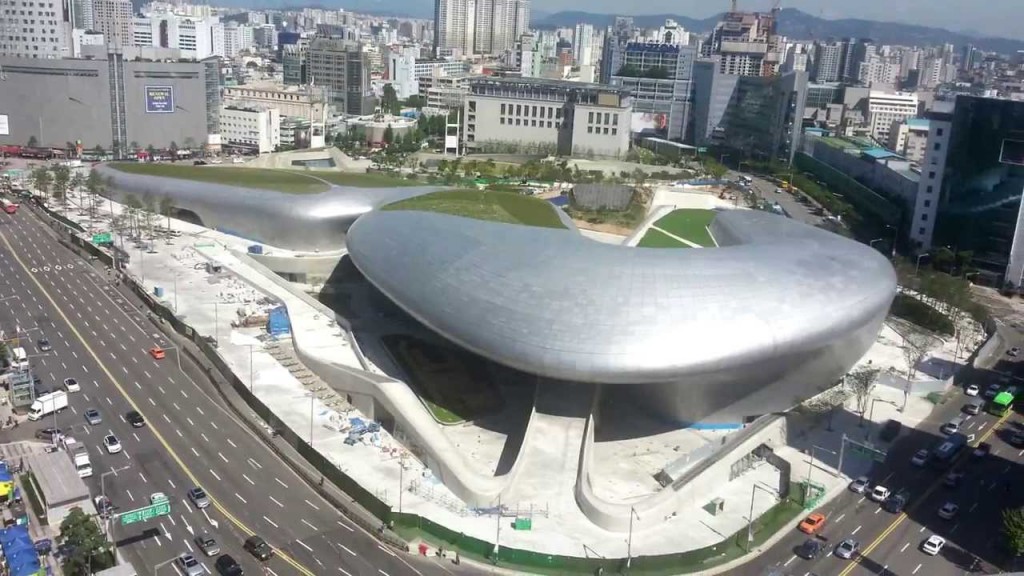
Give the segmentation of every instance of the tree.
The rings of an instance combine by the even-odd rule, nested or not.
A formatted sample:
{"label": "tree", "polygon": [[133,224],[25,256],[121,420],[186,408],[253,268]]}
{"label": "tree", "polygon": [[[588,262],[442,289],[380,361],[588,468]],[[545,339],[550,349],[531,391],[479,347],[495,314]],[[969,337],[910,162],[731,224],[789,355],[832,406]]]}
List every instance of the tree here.
{"label": "tree", "polygon": [[52,167],[53,178],[52,179],[52,195],[58,202],[63,203],[66,197],[71,175],[68,167],[62,164],[57,164]]}
{"label": "tree", "polygon": [[39,143],[37,137],[33,135],[31,136],[30,136],[27,142],[27,147],[32,148],[38,147]]}
{"label": "tree", "polygon": [[79,171],[75,171],[70,180],[69,185],[70,190],[76,193],[80,210],[83,206],[82,201],[82,190],[81,190],[85,183],[85,178]]}
{"label": "tree", "polygon": [[77,507],[72,509],[61,523],[59,538],[68,550],[62,567],[64,575],[75,576],[87,576],[97,570],[101,570],[110,567],[112,559],[110,552],[111,544],[105,537],[96,521]]}
{"label": "tree", "polygon": [[1003,510],[1003,532],[1006,537],[1008,547],[1015,556],[1019,556],[1024,555],[1024,508],[1012,508]]}
{"label": "tree", "polygon": [[195,139],[191,137],[186,137],[183,142],[184,149],[191,151],[195,150],[197,148]]}
{"label": "tree", "polygon": [[52,174],[44,167],[39,167],[32,171],[31,178],[32,184],[38,195],[42,196],[44,204],[48,198],[52,180]]}
{"label": "tree", "polygon": [[386,127],[383,133],[383,141],[385,145],[391,145],[394,141],[394,131],[390,122]]}
{"label": "tree", "polygon": [[144,194],[142,201],[143,219],[145,227],[148,231],[151,240],[153,236],[152,231],[152,225],[153,217],[157,210],[156,202],[152,196],[148,194]]}
{"label": "tree", "polygon": [[138,211],[141,209],[142,205],[138,197],[133,194],[128,194],[124,199],[125,215],[127,219],[127,223],[129,230],[129,235],[134,236],[136,228]]}
{"label": "tree", "polygon": [[856,398],[858,409],[860,413],[860,421],[859,425],[863,427],[865,414],[880,370],[868,364],[857,368],[846,375],[846,382]]}
{"label": "tree", "polygon": [[173,202],[170,197],[165,196],[161,196],[158,203],[159,213],[167,218],[167,229],[170,230],[171,226],[170,220],[173,210]]}
{"label": "tree", "polygon": [[178,151],[179,149],[177,144],[175,141],[171,141],[168,148],[170,152],[172,160],[176,161],[178,156]]}
{"label": "tree", "polygon": [[418,110],[422,109],[427,103],[426,98],[417,94],[418,95],[411,95],[406,101],[406,106],[414,108]]}
{"label": "tree", "polygon": [[389,83],[384,85],[381,103],[381,108],[383,112],[387,114],[398,115],[401,113],[401,104],[398,99],[397,94],[392,84]]}
{"label": "tree", "polygon": [[908,367],[907,382],[904,392],[904,408],[905,408],[911,385],[917,370],[917,365],[922,361],[929,351],[931,340],[928,336],[918,333],[909,333],[904,336],[902,347],[902,351],[904,359]]}

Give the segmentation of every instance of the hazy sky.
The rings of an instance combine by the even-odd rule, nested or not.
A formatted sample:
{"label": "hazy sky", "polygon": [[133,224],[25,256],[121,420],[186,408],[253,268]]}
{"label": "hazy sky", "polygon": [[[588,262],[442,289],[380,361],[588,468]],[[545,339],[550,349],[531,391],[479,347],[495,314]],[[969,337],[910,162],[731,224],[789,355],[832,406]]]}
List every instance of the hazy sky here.
{"label": "hazy sky", "polygon": [[[797,8],[813,15],[831,19],[842,18],[862,18],[872,20],[893,21],[946,28],[956,31],[976,32],[991,36],[1024,39],[1024,0],[782,0],[781,6],[785,8]],[[648,0],[624,3],[620,0],[533,0],[533,9],[548,12],[563,10],[580,10],[598,13],[621,13],[626,5],[635,14],[673,13],[702,18],[726,10],[730,0]],[[772,0],[738,0],[739,8],[745,10],[765,10],[771,8]]]}

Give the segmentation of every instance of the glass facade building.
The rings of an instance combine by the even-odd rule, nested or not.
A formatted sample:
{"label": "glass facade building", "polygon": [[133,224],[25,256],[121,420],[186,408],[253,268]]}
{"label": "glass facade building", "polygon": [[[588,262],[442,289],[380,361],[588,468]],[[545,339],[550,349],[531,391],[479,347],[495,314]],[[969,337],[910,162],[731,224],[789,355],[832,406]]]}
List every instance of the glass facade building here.
{"label": "glass facade building", "polygon": [[[1021,261],[1024,257],[1024,227],[1022,223],[1022,193],[1024,189],[1024,102],[967,96],[959,96],[949,120],[949,138],[939,188],[939,203],[932,246],[948,246],[957,250],[973,252],[973,265],[996,283],[1008,282],[1018,287],[1021,283]],[[942,144],[934,138],[928,143],[931,148]],[[921,170],[928,173],[928,163]]]}
{"label": "glass facade building", "polygon": [[621,64],[610,76],[610,85],[629,89],[633,97],[632,132],[640,134],[680,141],[688,134],[691,111],[693,69],[696,57],[696,50],[693,46],[657,43],[629,42],[618,59]]}

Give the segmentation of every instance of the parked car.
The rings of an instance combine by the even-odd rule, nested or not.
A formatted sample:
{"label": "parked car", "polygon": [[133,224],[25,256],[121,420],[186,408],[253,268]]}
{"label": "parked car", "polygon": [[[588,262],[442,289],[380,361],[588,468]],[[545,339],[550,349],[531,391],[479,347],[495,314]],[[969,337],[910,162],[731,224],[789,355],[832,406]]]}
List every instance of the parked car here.
{"label": "parked car", "polygon": [[812,535],[820,531],[823,527],[826,521],[826,519],[824,515],[820,513],[812,513],[805,518],[798,526],[798,529],[802,532]]}
{"label": "parked car", "polygon": [[966,387],[965,391],[966,395],[971,396],[978,396],[980,392],[979,386],[975,384],[971,384]]}
{"label": "parked car", "polygon": [[941,426],[940,430],[943,434],[950,435],[957,433],[960,429],[964,420],[958,417],[954,418]]}
{"label": "parked car", "polygon": [[988,399],[993,399],[997,395],[998,395],[1002,388],[1001,384],[990,384],[985,390],[984,397]]}
{"label": "parked car", "polygon": [[943,538],[933,534],[926,540],[922,544],[921,548],[924,553],[933,556],[937,555],[942,549],[947,541]]}
{"label": "parked car", "polygon": [[917,451],[911,459],[911,463],[916,466],[922,467],[926,465],[930,456],[929,450],[922,449]]}
{"label": "parked car", "polygon": [[984,400],[979,398],[975,398],[968,402],[962,407],[962,411],[967,414],[972,415],[979,415],[981,412],[984,405]]}
{"label": "parked car", "polygon": [[882,508],[888,512],[895,514],[901,513],[905,508],[908,501],[908,495],[904,492],[889,496],[882,504]]}
{"label": "parked car", "polygon": [[951,502],[946,502],[939,508],[938,512],[938,516],[943,519],[948,520],[952,520],[956,515],[958,511],[958,507],[955,503]]}
{"label": "parked car", "polygon": [[53,441],[55,436],[59,436],[63,432],[58,428],[48,427],[36,431],[35,436],[38,439],[48,441]]}
{"label": "parked car", "polygon": [[880,439],[887,442],[890,442],[898,436],[902,429],[902,425],[899,421],[890,419],[885,424],[879,434]]}
{"label": "parked car", "polygon": [[849,489],[855,493],[862,494],[866,492],[868,488],[869,484],[869,480],[867,476],[861,476],[854,480],[849,484]]}

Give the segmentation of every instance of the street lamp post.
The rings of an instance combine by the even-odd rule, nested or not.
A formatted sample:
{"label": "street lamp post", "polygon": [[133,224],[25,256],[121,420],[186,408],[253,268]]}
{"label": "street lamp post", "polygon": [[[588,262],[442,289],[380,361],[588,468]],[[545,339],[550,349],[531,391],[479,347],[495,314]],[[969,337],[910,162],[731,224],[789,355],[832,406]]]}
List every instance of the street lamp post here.
{"label": "street lamp post", "polygon": [[822,450],[830,453],[834,455],[836,454],[835,452],[817,445],[811,444],[810,455],[806,480],[806,485],[804,497],[806,502],[810,491],[811,481],[811,473],[813,466],[815,450]]}
{"label": "street lamp post", "polygon": [[626,573],[628,574],[631,566],[631,558],[632,560],[631,550],[633,530],[633,524],[634,516],[638,522],[640,518],[636,511],[634,506],[630,506],[629,531],[628,533],[627,544]]}
{"label": "street lamp post", "polygon": [[758,488],[774,496],[774,494],[766,488],[762,487],[756,482],[751,485],[752,487],[750,509],[748,517],[747,538],[746,552],[749,553],[753,540],[753,536],[752,527],[754,519],[753,514],[755,495]]}
{"label": "street lamp post", "polygon": [[922,258],[927,257],[931,254],[927,252],[922,254],[921,254],[916,257],[915,276],[918,276],[921,260]]}
{"label": "street lamp post", "polygon": [[[115,563],[117,562],[116,557],[117,545],[116,540],[113,535],[114,528],[116,524],[113,520],[113,514],[108,514],[104,521],[106,529],[106,537],[110,540]],[[105,501],[105,477],[112,474],[116,475],[117,472],[129,469],[129,464],[120,468],[111,470],[103,473],[100,475],[101,483],[101,494]]]}
{"label": "street lamp post", "polygon": [[869,243],[869,247],[871,247],[873,248],[875,243],[877,242],[881,242],[885,240],[884,238],[878,238],[871,240]]}
{"label": "street lamp post", "polygon": [[254,383],[253,358],[253,345],[249,343],[249,371],[250,391],[251,395],[253,393]]}

